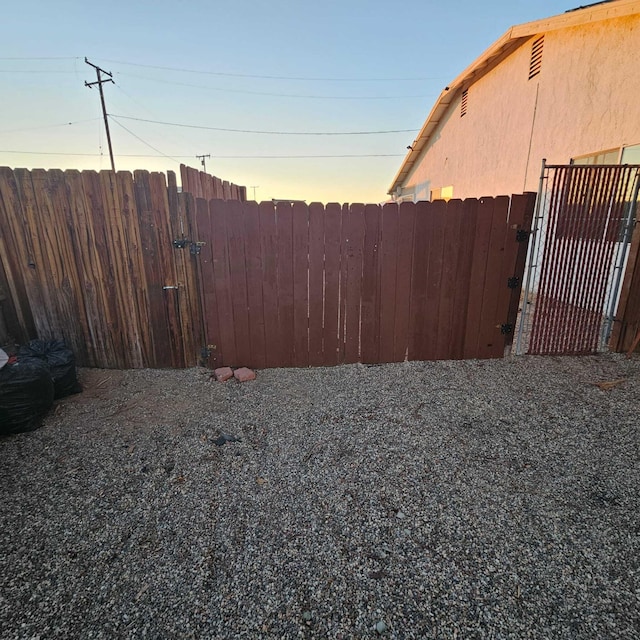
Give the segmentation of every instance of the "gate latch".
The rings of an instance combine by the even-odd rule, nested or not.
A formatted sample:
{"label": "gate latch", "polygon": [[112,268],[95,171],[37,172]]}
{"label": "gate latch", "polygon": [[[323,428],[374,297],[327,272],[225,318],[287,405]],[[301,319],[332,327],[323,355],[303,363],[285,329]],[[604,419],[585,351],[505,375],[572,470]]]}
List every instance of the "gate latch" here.
{"label": "gate latch", "polygon": [[203,242],[192,242],[194,241],[190,242],[190,254],[193,255],[199,255],[201,252],[201,248],[207,243]]}
{"label": "gate latch", "polygon": [[175,238],[172,242],[173,247],[177,249],[183,249],[189,244],[190,254],[193,255],[198,255],[201,253],[201,249],[207,242],[193,241],[188,239],[184,237],[176,239]]}
{"label": "gate latch", "polygon": [[521,279],[520,281],[520,277],[516,276],[508,278],[507,287],[511,289],[515,289],[520,285]]}
{"label": "gate latch", "polygon": [[527,241],[530,232],[524,229],[520,229],[516,231],[516,241],[519,242],[523,242]]}
{"label": "gate latch", "polygon": [[514,328],[513,324],[503,324],[500,326],[501,334],[505,335],[512,334],[514,330]]}

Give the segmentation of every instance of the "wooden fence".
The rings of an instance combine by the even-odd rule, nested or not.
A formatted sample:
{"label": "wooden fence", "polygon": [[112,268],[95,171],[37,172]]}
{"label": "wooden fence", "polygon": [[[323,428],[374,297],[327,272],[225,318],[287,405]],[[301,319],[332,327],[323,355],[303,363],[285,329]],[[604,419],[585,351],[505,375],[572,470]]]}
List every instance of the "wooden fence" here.
{"label": "wooden fence", "polygon": [[210,201],[197,201],[197,237],[207,241],[200,256],[206,339],[211,349],[211,365],[247,365],[259,367],[334,365],[352,362],[374,363],[421,359],[488,358],[502,357],[516,319],[528,237],[517,232],[530,229],[535,193],[508,197],[383,205],[286,204]]}
{"label": "wooden fence", "polygon": [[6,323],[17,340],[63,338],[75,352],[80,365],[105,368],[180,367],[195,365],[204,353],[212,367],[224,364],[260,367],[326,365],[359,361],[371,363],[417,359],[501,357],[516,315],[527,242],[517,242],[517,231],[530,228],[534,195],[395,205],[280,204],[198,198],[177,188],[175,175],[145,172],[33,171],[0,168],[0,289],[9,292],[5,301]]}
{"label": "wooden fence", "polygon": [[[36,336],[45,339],[63,338],[72,347],[80,365],[111,368],[178,367],[195,365],[202,345],[200,301],[195,257],[190,256],[188,242],[186,252],[174,249],[173,240],[190,239],[190,223],[196,202],[190,193],[178,193],[175,173],[168,172],[168,185],[164,174],[145,172],[111,172],[8,169],[0,167],[0,291],[6,291],[2,310],[9,333],[20,342]],[[185,173],[203,184],[219,180],[193,170]]]}
{"label": "wooden fence", "polygon": [[182,164],[180,166],[180,172],[183,191],[191,193],[195,198],[234,200],[246,201],[246,187],[235,184]]}

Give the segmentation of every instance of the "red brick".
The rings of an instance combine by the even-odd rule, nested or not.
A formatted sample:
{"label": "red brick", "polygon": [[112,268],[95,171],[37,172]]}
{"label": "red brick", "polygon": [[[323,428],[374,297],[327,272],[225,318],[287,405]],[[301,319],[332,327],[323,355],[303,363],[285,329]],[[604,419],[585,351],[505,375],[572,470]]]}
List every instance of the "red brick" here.
{"label": "red brick", "polygon": [[236,369],[233,374],[239,382],[244,382],[257,379],[255,372],[248,368],[242,367],[243,368]]}
{"label": "red brick", "polygon": [[215,369],[214,374],[217,380],[221,382],[227,381],[235,375],[230,367],[222,367]]}

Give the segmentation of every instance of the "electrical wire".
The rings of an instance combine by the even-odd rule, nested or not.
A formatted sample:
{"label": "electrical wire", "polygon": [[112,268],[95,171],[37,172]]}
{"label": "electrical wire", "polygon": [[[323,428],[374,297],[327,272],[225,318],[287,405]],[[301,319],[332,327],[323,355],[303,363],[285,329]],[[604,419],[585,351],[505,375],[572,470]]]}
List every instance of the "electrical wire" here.
{"label": "electrical wire", "polygon": [[108,115],[109,119],[114,122],[132,136],[141,142],[145,145],[158,153],[163,156],[179,164],[181,162],[174,157],[169,155],[165,154],[157,148],[152,145],[144,140],[136,134],[115,119]]}
{"label": "electrical wire", "polygon": [[[372,158],[403,157],[405,154],[347,154],[325,155],[306,155],[212,155],[212,159],[327,159],[350,158]],[[0,154],[52,155],[55,156],[72,156],[103,157],[104,153],[81,153],[59,152],[33,151],[11,150],[0,150]],[[185,159],[194,157],[193,154],[187,155],[178,155],[170,156],[160,153],[160,155],[142,154],[117,154],[116,157],[157,158],[165,157],[172,159],[181,158]]]}
{"label": "electrical wire", "polygon": [[95,121],[101,118],[91,118],[72,122],[68,122],[48,125],[44,125],[35,127],[25,128],[6,130],[1,130],[0,134],[19,132],[24,132],[44,129],[49,128],[61,127],[80,124]]}
{"label": "electrical wire", "polygon": [[77,60],[82,58],[79,56],[54,56],[52,57],[0,57],[0,60],[15,61],[23,61],[46,60]]}
{"label": "electrical wire", "polygon": [[331,100],[383,100],[406,99],[412,99],[434,97],[435,94],[396,95],[376,96],[358,96],[306,94],[294,94],[271,92],[266,92],[238,89],[222,88],[168,80],[124,72],[116,72],[116,76],[125,76],[142,80],[164,84],[209,90],[217,92],[288,98]]}
{"label": "electrical wire", "polygon": [[167,71],[173,71],[183,73],[189,73],[227,77],[241,78],[298,81],[348,82],[382,82],[417,81],[435,80],[444,79],[444,77],[423,77],[403,78],[399,77],[389,78],[340,78],[288,76],[249,74],[202,70],[155,65],[151,65],[103,58],[103,62]]}
{"label": "electrical wire", "polygon": [[298,131],[271,131],[261,130],[239,129],[186,124],[131,117],[127,116],[110,114],[110,118],[116,119],[118,118],[162,125],[197,129],[239,133],[271,135],[302,136],[349,136],[390,134],[401,133],[415,133],[418,129],[407,129],[364,131],[322,132]]}

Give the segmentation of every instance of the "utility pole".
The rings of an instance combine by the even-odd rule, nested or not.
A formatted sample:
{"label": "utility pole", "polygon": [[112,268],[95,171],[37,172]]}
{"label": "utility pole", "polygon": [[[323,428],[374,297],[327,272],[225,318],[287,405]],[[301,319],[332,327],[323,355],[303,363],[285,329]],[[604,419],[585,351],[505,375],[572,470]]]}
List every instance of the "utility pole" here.
{"label": "utility pole", "polygon": [[253,189],[253,200],[256,201],[256,189],[259,188],[259,185],[255,185],[257,186],[251,186],[249,187]]}
{"label": "utility pole", "polygon": [[[90,82],[85,81],[85,86],[89,88],[97,84],[99,88],[102,109],[110,157],[112,170],[115,176],[115,166],[111,140],[103,90],[102,85],[110,82],[115,84],[112,78],[112,73],[108,72],[93,64],[85,57],[85,63],[93,67],[96,71],[97,77],[97,81],[89,83]],[[109,77],[104,80],[100,74],[104,74]]]}
{"label": "utility pole", "polygon": [[196,158],[201,160],[201,163],[203,167],[203,170],[206,174],[206,169],[205,158],[209,158],[211,157],[210,154],[204,154],[202,155],[196,155]]}

